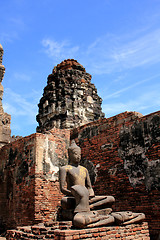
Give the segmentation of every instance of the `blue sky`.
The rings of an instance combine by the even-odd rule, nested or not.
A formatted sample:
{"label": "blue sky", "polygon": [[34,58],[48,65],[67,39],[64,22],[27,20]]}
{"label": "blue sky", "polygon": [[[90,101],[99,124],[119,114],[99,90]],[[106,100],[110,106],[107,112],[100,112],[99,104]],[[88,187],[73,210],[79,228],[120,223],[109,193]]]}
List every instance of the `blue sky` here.
{"label": "blue sky", "polygon": [[37,124],[36,117],[38,110],[37,106],[47,82],[47,77],[51,72],[53,67],[65,59],[74,58],[78,60],[92,76],[92,81],[96,86],[99,94],[103,100],[102,108],[107,118],[125,111],[136,111],[145,115],[159,110],[160,98],[160,0],[83,0],[79,1],[71,0],[6,0],[1,2],[0,7],[1,11],[0,18],[0,42],[4,49],[3,65],[5,66],[6,72],[2,83],[4,87],[3,107],[6,112],[10,114],[12,118],[11,125],[12,135],[17,135],[26,136],[35,132]]}

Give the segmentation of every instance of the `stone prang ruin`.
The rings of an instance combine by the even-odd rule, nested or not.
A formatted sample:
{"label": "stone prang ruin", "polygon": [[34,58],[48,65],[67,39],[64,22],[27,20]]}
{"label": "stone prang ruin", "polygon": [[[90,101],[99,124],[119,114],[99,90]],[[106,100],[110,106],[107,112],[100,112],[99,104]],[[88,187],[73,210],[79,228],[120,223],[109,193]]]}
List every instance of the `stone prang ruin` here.
{"label": "stone prang ruin", "polygon": [[[96,87],[91,82],[91,75],[86,72],[85,68],[74,59],[65,60],[56,66],[48,77],[47,85],[44,89],[43,95],[38,104],[39,110],[37,117],[38,124],[36,133],[23,137],[10,137],[10,124],[11,116],[4,112],[2,104],[3,88],[1,84],[6,69],[2,64],[3,49],[0,44],[0,234],[6,232],[6,240],[35,239],[52,239],[57,240],[86,239],[118,240],[116,239],[155,240],[160,239],[160,115],[160,110],[145,116],[136,112],[124,112],[109,118],[105,118],[101,108],[102,99],[98,96]],[[127,211],[130,218],[131,212],[144,213],[146,217],[146,222],[127,225],[117,225],[79,229],[73,228],[72,221],[62,220],[61,201],[64,196],[61,191],[58,177],[60,167],[65,167],[70,159],[68,149],[72,140],[81,148],[81,158],[80,165],[88,169],[94,192],[96,196],[113,196],[116,200],[112,207],[114,212],[120,212]],[[111,212],[111,207],[105,210]]]}
{"label": "stone prang ruin", "polygon": [[4,75],[5,71],[5,67],[2,65],[3,53],[3,48],[1,44],[0,45],[0,147],[1,147],[10,141],[10,137],[11,133],[10,126],[11,116],[8,114],[4,112],[2,104],[3,94],[3,89],[2,82]]}
{"label": "stone prang ruin", "polygon": [[85,124],[99,119],[104,117],[101,107],[102,99],[98,96],[97,91],[95,85],[91,83],[91,75],[86,72],[85,68],[74,59],[65,60],[56,66],[48,77],[47,85],[44,89],[43,97],[41,99],[39,105],[39,113],[37,116],[37,120],[39,124],[37,128],[37,132],[44,132],[53,128],[54,127],[62,129],[66,129],[80,126]]}

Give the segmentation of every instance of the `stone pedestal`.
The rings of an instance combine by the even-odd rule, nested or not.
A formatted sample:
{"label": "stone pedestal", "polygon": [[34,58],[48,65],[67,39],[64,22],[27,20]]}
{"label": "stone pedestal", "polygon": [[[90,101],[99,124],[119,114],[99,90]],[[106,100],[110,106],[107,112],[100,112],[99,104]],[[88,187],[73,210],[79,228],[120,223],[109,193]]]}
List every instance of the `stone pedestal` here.
{"label": "stone pedestal", "polygon": [[28,240],[37,239],[42,239],[67,240],[80,239],[111,240],[148,240],[150,239],[149,235],[148,224],[145,222],[141,224],[135,224],[124,226],[115,226],[95,228],[85,229],[80,230],[76,229],[70,229],[71,227],[71,223],[70,221],[68,222],[55,222],[51,224],[42,224],[31,226],[18,227],[17,230],[8,230],[7,232],[6,239],[9,240],[17,240],[24,239]]}

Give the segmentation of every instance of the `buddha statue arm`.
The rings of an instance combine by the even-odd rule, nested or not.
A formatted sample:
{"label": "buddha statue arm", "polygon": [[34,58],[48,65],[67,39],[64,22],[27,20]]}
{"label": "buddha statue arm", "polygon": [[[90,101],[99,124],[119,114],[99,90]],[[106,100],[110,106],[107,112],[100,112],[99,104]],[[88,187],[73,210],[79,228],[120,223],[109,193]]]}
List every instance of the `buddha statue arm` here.
{"label": "buddha statue arm", "polygon": [[60,189],[62,193],[68,196],[72,196],[71,191],[66,188],[67,185],[66,180],[67,175],[67,171],[65,167],[60,167],[59,171],[59,175]]}
{"label": "buddha statue arm", "polygon": [[89,197],[94,197],[95,196],[94,191],[92,187],[89,175],[88,171],[86,168],[87,173],[86,171],[86,186],[88,190],[89,193]]}

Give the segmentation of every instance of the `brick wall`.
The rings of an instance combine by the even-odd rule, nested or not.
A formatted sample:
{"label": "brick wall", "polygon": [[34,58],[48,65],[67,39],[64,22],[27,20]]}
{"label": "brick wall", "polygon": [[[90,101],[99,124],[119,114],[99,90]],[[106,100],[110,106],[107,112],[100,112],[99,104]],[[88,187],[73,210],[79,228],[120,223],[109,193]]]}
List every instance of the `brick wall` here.
{"label": "brick wall", "polygon": [[31,135],[31,136],[24,138],[18,140],[10,144],[6,145],[0,149],[0,180],[1,182],[0,186],[1,190],[0,191],[0,207],[1,219],[2,223],[10,227],[11,227],[17,224],[21,224],[32,223],[29,221],[34,219],[34,203],[35,181],[35,175],[34,177],[35,169],[35,135]]}
{"label": "brick wall", "polygon": [[[94,173],[94,177],[96,170],[98,176],[94,188],[96,195],[112,195],[116,197],[116,202],[113,207],[114,211],[130,210],[136,212],[145,212],[151,234],[157,236],[160,228],[160,213],[159,208],[160,204],[159,183],[159,155],[160,151],[159,140],[159,132],[160,112],[154,113],[144,117],[135,112],[126,112],[110,118],[96,121],[80,127],[71,131],[71,138],[76,140],[82,149],[82,162],[89,163],[90,168]],[[41,221],[47,221],[56,217],[56,212],[62,196],[59,191],[58,174],[58,167],[67,163],[68,155],[67,150],[69,145],[70,135],[70,130],[60,130],[55,128],[45,134],[37,133],[24,138],[19,139],[5,146],[0,149],[0,221],[6,224],[6,227],[9,228],[20,225],[26,225]],[[89,160],[94,164],[94,169],[90,163]]]}
{"label": "brick wall", "polygon": [[48,221],[48,220],[56,218],[57,211],[60,205],[60,201],[63,195],[60,193],[58,176],[59,166],[66,165],[68,162],[68,149],[70,138],[70,130],[63,130],[54,128],[47,134],[39,134],[36,144],[37,147],[36,152],[36,176],[35,185],[36,183],[35,192],[35,207],[36,205],[35,214],[35,218],[38,220]]}
{"label": "brick wall", "polygon": [[55,129],[45,134],[37,133],[17,140],[5,146],[0,149],[0,222],[1,220],[0,226],[5,225],[5,228],[11,228],[20,225],[32,224],[39,221],[53,219],[55,216],[55,212],[59,203],[61,196],[59,189],[58,174],[59,165],[64,165],[67,161],[67,150],[68,148],[70,135],[69,130],[59,130]]}
{"label": "brick wall", "polygon": [[98,172],[96,183],[94,184],[94,188],[96,195],[112,195],[116,198],[116,202],[113,207],[114,211],[130,210],[136,212],[144,212],[149,223],[149,227],[151,235],[155,235],[160,233],[160,191],[159,193],[160,186],[159,177],[160,179],[159,169],[160,163],[159,158],[160,152],[159,135],[160,112],[157,112],[144,117],[136,112],[126,112],[110,118],[91,123],[73,130],[72,129],[71,138],[76,140],[82,150],[82,159],[86,161],[92,161]]}

